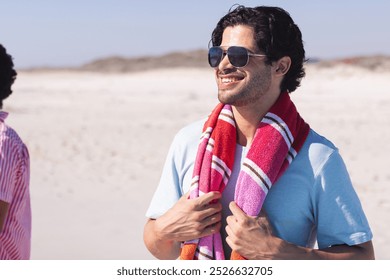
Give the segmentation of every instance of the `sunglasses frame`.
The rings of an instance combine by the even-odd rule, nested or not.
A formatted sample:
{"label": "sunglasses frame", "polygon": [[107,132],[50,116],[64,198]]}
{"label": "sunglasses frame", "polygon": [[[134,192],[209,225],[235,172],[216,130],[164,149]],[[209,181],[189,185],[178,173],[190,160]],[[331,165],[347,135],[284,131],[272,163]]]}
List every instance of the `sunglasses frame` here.
{"label": "sunglasses frame", "polygon": [[[255,57],[266,57],[266,55],[262,54],[255,54],[251,52],[251,51],[244,47],[238,46],[230,46],[225,49],[223,49],[227,47],[219,46],[212,46],[214,47],[210,47],[208,53],[208,57],[209,65],[214,68],[217,68],[221,62],[224,58],[225,55],[227,55],[230,63],[231,64],[235,67],[237,68],[241,68],[247,66],[249,59],[250,56]],[[242,50],[242,49],[246,51],[246,63],[242,66],[237,66],[233,64],[230,58],[231,55],[232,57],[232,54],[231,53],[229,57],[229,50],[232,51],[232,48],[237,48]],[[220,56],[218,64],[215,66],[214,67],[211,63],[210,55],[210,51],[213,49],[216,49],[221,50],[221,56]]]}

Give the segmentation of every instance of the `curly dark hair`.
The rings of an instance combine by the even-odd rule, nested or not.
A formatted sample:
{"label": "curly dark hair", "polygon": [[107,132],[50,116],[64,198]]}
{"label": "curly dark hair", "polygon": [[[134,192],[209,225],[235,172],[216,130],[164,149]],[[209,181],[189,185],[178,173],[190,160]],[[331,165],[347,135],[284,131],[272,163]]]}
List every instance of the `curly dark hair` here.
{"label": "curly dark hair", "polygon": [[251,8],[240,5],[232,9],[228,14],[221,18],[213,32],[211,40],[213,46],[219,46],[222,41],[222,36],[225,28],[240,25],[246,25],[253,28],[255,40],[259,50],[263,52],[267,57],[266,63],[270,65],[274,62],[285,56],[291,57],[291,65],[289,70],[286,74],[281,84],[281,91],[293,92],[299,86],[302,79],[305,75],[305,71],[303,67],[305,61],[305,51],[303,46],[302,35],[300,29],[294,22],[288,12],[278,7],[272,7],[262,6]]}
{"label": "curly dark hair", "polygon": [[7,53],[6,49],[4,48],[2,44],[0,44],[0,109],[2,108],[3,104],[3,100],[7,98],[12,92],[11,87],[15,80],[17,75],[17,72],[15,71],[12,57],[8,54]]}

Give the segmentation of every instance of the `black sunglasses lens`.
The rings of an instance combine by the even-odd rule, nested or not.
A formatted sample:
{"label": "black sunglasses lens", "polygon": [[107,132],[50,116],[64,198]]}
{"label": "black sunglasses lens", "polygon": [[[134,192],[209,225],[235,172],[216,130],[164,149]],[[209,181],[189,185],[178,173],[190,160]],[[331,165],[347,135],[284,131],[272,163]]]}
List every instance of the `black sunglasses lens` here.
{"label": "black sunglasses lens", "polygon": [[223,51],[221,48],[217,47],[212,47],[209,49],[208,56],[208,60],[211,67],[218,67],[218,66],[221,61],[223,53]]}
{"label": "black sunglasses lens", "polygon": [[[242,47],[233,46],[228,48],[227,52],[228,58],[231,64],[235,67],[243,67],[247,64],[249,57],[248,58],[248,53],[246,49]],[[219,47],[212,47],[209,49],[208,56],[208,60],[211,67],[218,67],[223,57],[223,55],[224,51]]]}
{"label": "black sunglasses lens", "polygon": [[248,60],[248,53],[246,49],[242,47],[239,47],[233,46],[228,48],[228,57],[231,64],[236,67],[243,67],[247,64]]}

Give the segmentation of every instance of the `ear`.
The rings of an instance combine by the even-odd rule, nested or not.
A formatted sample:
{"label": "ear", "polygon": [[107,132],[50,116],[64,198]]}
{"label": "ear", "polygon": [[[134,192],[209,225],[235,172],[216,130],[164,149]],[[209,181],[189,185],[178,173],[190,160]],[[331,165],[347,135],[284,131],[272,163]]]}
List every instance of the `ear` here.
{"label": "ear", "polygon": [[291,65],[291,58],[287,56],[281,57],[278,61],[274,62],[275,72],[276,75],[284,76],[288,71]]}

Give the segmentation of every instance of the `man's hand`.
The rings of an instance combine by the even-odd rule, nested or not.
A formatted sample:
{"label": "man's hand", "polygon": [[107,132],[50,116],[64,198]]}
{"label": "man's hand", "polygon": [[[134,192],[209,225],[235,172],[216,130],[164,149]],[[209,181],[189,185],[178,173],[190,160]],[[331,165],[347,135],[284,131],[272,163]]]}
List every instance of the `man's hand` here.
{"label": "man's hand", "polygon": [[218,192],[211,192],[195,199],[188,199],[189,193],[181,197],[175,205],[163,215],[156,219],[149,219],[146,224],[144,230],[144,240],[145,244],[149,250],[156,258],[163,259],[174,259],[179,258],[181,242],[203,237],[219,231],[221,226],[221,213],[222,207],[219,201],[222,195]]}
{"label": "man's hand", "polygon": [[282,240],[272,235],[272,229],[267,218],[263,213],[258,217],[252,217],[247,215],[237,206],[235,202],[231,202],[229,207],[233,215],[228,217],[227,218],[227,224],[226,231],[228,235],[226,241],[231,248],[242,256],[248,259],[277,259],[277,255],[282,244]]}
{"label": "man's hand", "polygon": [[156,234],[162,239],[174,241],[185,241],[195,239],[206,236],[219,231],[221,224],[221,213],[222,207],[219,201],[222,195],[218,192],[211,192],[205,194],[202,196],[195,199],[188,199],[189,193],[181,197],[179,201],[169,210],[162,216],[156,220]]}
{"label": "man's hand", "polygon": [[226,229],[228,236],[226,240],[228,244],[231,248],[242,256],[248,259],[282,259],[286,260],[301,259],[325,259],[329,260],[356,259],[375,259],[373,247],[371,241],[356,245],[350,246],[344,244],[338,245],[323,249],[316,249],[301,247],[285,241],[272,235],[272,228],[266,216],[262,213],[257,217],[252,217],[247,215],[232,201],[229,206],[233,215],[227,218],[227,225]]}

